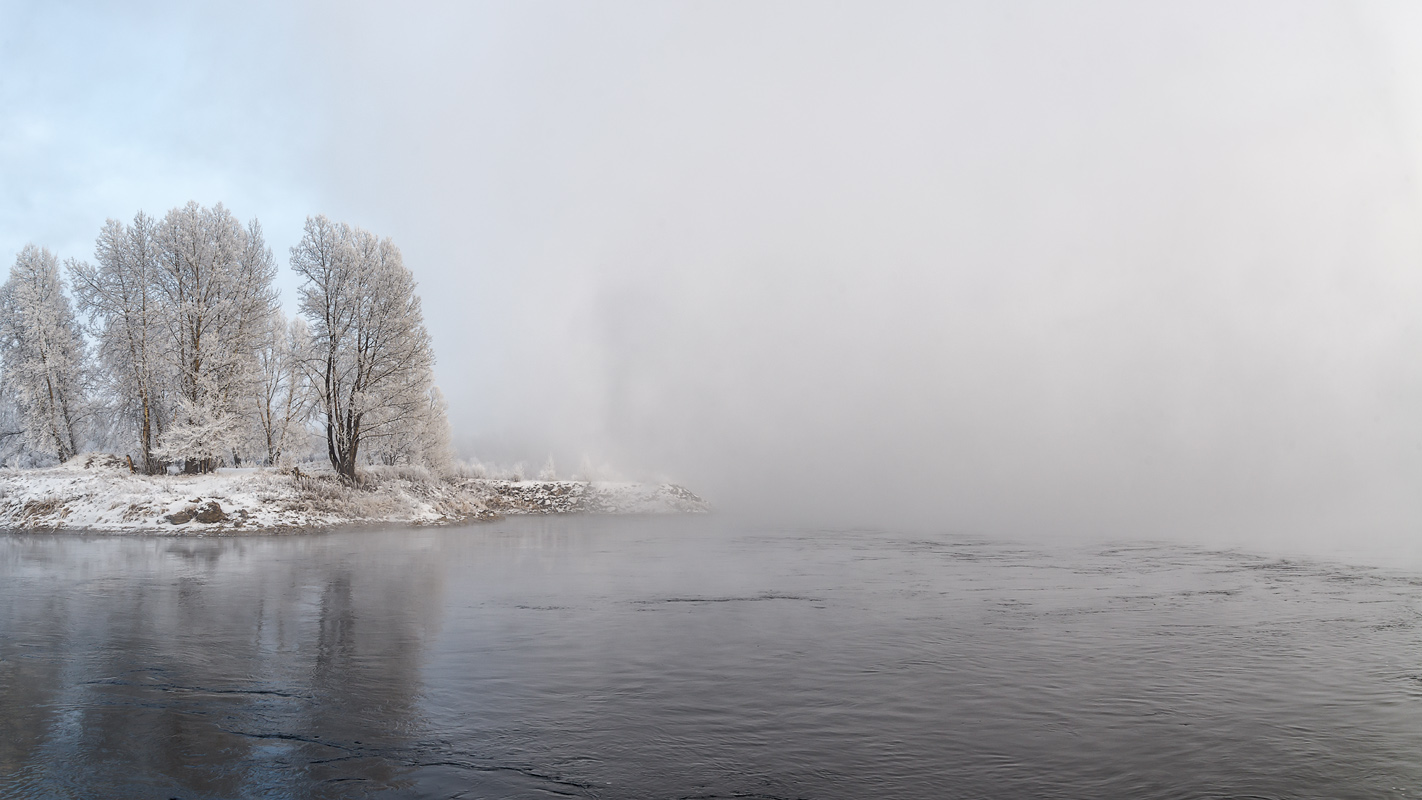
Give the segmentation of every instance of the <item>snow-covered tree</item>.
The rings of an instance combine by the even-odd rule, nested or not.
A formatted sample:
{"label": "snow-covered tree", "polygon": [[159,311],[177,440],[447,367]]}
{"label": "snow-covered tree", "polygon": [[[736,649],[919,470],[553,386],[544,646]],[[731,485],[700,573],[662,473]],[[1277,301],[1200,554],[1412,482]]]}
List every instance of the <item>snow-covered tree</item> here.
{"label": "snow-covered tree", "polygon": [[340,475],[354,480],[360,463],[410,464],[445,473],[453,460],[445,400],[433,382],[433,354],[412,275],[391,240],[320,217],[308,218],[303,242],[292,249],[292,266],[304,280],[299,305],[307,321],[282,319],[273,285],[276,267],[255,220],[244,227],[220,204],[208,209],[191,202],[157,220],[139,212],[130,224],[108,219],[97,238],[94,263],[67,262],[77,307],[86,316],[98,359],[91,366],[85,359],[85,338],[64,291],[54,256],[33,246],[25,248],[0,293],[0,464],[22,464],[57,456],[62,461],[99,439],[135,454],[134,467],[155,474],[176,460],[195,473],[248,458],[275,465],[286,455],[308,456],[316,440],[309,420],[318,418],[330,462]]}
{"label": "snow-covered tree", "polygon": [[96,342],[102,373],[101,382],[115,418],[123,421],[128,430],[119,439],[123,447],[136,444],[138,468],[149,475],[161,471],[164,465],[153,451],[171,416],[167,395],[171,384],[169,362],[164,353],[163,299],[156,282],[159,268],[156,221],[140,212],[129,226],[112,219],[106,222],[96,242],[95,265],[72,261],[67,264],[77,306],[88,317],[91,334]]}
{"label": "snow-covered tree", "polygon": [[404,266],[400,252],[388,238],[382,239],[367,231],[317,216],[307,219],[303,239],[291,252],[291,267],[304,279],[299,304],[311,327],[311,348],[303,363],[313,389],[324,429],[329,461],[338,474],[355,480],[363,443],[409,435],[413,421],[429,411],[433,355],[412,273]]}
{"label": "snow-covered tree", "polygon": [[[236,454],[258,376],[258,352],[276,307],[275,264],[256,220],[244,228],[221,203],[209,209],[193,203],[169,212],[157,228],[158,266],[155,283],[161,295],[168,354],[175,381],[176,413],[169,428],[160,439],[160,452],[167,458],[184,460],[187,471],[204,472],[216,467],[219,457]],[[215,450],[205,444],[221,441],[226,450]]]}
{"label": "snow-covered tree", "polygon": [[450,428],[447,417],[447,404],[440,389],[431,383],[423,402],[412,408],[401,410],[404,415],[399,425],[392,428],[389,434],[373,439],[365,450],[365,459],[369,464],[424,466],[438,474],[447,473],[452,467],[454,459]]}
{"label": "snow-covered tree", "polygon": [[31,450],[26,443],[24,426],[15,393],[0,381],[0,463],[7,467],[20,468],[37,466],[47,459]]}
{"label": "snow-covered tree", "polygon": [[185,396],[179,396],[176,414],[178,421],[163,434],[154,452],[156,456],[168,461],[186,461],[192,471],[210,471],[224,458],[242,450],[245,444],[243,418],[240,413],[213,403],[196,402]]}
{"label": "snow-covered tree", "polygon": [[257,354],[259,372],[253,399],[256,409],[257,452],[269,465],[276,465],[299,439],[304,439],[304,424],[310,415],[311,393],[301,367],[302,352],[309,346],[310,333],[306,323],[299,316],[288,323],[279,310],[272,317],[265,337]]}
{"label": "snow-covered tree", "polygon": [[553,457],[550,453],[545,463],[538,476],[539,481],[555,481],[558,479],[556,465]]}
{"label": "snow-covered tree", "polygon": [[63,463],[77,453],[83,441],[82,425],[86,414],[85,349],[83,337],[68,297],[64,294],[57,259],[49,250],[27,245],[20,253],[0,291],[0,381],[6,394],[14,399],[25,443],[35,452],[53,456]]}
{"label": "snow-covered tree", "polygon": [[438,474],[448,474],[452,468],[455,460],[455,453],[452,441],[452,433],[447,414],[448,404],[438,386],[431,385],[427,394],[427,400],[420,416],[419,434],[416,440],[419,448],[419,457],[423,464]]}

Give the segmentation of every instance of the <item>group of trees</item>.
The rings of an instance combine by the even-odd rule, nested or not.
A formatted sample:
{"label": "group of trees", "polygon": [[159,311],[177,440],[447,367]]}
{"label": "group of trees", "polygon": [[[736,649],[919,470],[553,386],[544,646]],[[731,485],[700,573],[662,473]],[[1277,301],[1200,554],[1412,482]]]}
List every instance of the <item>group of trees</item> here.
{"label": "group of trees", "polygon": [[175,464],[187,472],[207,472],[222,464],[277,464],[310,455],[322,443],[334,471],[353,480],[361,463],[409,464],[443,468],[451,456],[444,402],[432,379],[433,354],[412,275],[392,241],[321,216],[307,218],[303,240],[291,250],[290,265],[302,279],[299,318],[286,320],[273,282],[278,268],[255,220],[244,227],[227,209],[190,203],[156,219],[139,212],[129,224],[109,219],[98,236],[93,263],[66,261],[72,304],[57,258],[47,250],[30,244],[20,253],[0,291],[0,441],[10,463],[63,462],[85,448],[127,452],[138,470],[153,474]]}

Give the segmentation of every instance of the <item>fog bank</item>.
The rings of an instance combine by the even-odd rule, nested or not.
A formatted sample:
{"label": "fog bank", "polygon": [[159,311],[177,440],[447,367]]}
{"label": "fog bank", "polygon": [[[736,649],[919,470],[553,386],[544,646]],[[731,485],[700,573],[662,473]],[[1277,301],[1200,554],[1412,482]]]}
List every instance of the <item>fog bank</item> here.
{"label": "fog bank", "polygon": [[260,131],[300,172],[296,184],[318,211],[394,236],[419,280],[457,435],[468,455],[503,461],[556,458],[566,475],[585,457],[636,477],[678,479],[727,509],[791,520],[919,525],[967,531],[1330,538],[1410,536],[1422,518],[1422,367],[1422,234],[1417,176],[1422,157],[1422,15],[1402,3],[1042,3],[1011,4],[621,3],[614,5],[314,4],[240,28],[259,43],[288,123]]}
{"label": "fog bank", "polygon": [[[630,5],[569,13],[543,6],[438,12],[446,22],[372,14],[359,23],[392,39],[409,62],[336,47],[334,55],[381,77],[347,84],[394,104],[397,112],[352,147],[385,147],[374,189],[422,200],[390,214],[415,262],[450,267],[426,303],[443,348],[441,371],[469,448],[575,458],[582,452],[682,479],[729,507],[853,522],[907,520],[962,529],[1180,531],[1196,528],[1412,529],[1422,509],[1411,488],[1419,473],[1419,249],[1411,97],[1397,75],[1398,8],[1334,4],[1105,4],[1016,6]],[[470,296],[480,314],[461,317]]]}

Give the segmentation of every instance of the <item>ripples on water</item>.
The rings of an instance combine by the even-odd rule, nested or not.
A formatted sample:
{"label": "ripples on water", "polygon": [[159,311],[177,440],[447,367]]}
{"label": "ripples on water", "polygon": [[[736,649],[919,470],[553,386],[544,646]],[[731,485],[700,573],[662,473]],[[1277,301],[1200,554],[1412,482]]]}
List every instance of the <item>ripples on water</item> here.
{"label": "ripples on water", "polygon": [[1406,573],[1173,546],[1026,546],[950,537],[925,538],[871,531],[756,530],[716,518],[583,518],[520,520],[460,529],[209,540],[54,536],[0,536],[0,797],[233,798],[237,797],[958,798],[1412,797],[1422,785],[1422,579]]}

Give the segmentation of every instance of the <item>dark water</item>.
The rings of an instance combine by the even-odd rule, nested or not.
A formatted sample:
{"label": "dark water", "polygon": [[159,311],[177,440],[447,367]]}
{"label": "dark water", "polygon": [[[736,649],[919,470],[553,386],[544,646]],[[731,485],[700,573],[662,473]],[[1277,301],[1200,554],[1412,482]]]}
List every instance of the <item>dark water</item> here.
{"label": "dark water", "polygon": [[206,540],[53,536],[0,536],[0,797],[241,798],[253,797],[962,798],[1410,797],[1422,792],[1422,580],[1410,573],[1176,546],[1020,545],[886,532],[754,530],[720,518],[522,520],[464,529]]}

